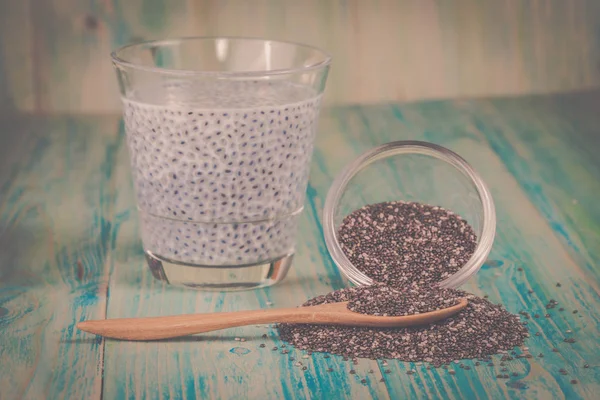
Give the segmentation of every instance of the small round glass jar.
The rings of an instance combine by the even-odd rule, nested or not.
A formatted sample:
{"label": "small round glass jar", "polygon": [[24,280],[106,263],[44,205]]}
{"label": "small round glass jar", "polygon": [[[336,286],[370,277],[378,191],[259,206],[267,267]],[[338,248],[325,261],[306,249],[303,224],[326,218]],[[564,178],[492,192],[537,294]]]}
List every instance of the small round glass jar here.
{"label": "small round glass jar", "polygon": [[418,202],[438,206],[458,214],[470,224],[477,235],[478,240],[476,248],[471,258],[455,273],[438,284],[442,287],[458,288],[477,272],[485,261],[492,247],[495,235],[496,221],[495,208],[490,191],[478,173],[459,155],[441,146],[430,143],[417,141],[396,141],[379,146],[364,153],[344,168],[334,181],[327,195],[323,215],[323,227],[326,244],[335,263],[348,280],[356,285],[371,285],[373,280],[356,268],[345,255],[340,245],[337,230],[345,217],[352,212],[366,205],[389,201],[399,201]]}

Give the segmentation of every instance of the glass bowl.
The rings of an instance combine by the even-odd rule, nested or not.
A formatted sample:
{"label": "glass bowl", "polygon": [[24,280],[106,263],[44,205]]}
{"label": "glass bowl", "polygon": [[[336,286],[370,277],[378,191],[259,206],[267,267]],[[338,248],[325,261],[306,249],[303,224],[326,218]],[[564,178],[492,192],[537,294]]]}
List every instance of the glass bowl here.
{"label": "glass bowl", "polygon": [[439,283],[441,287],[458,288],[477,272],[485,261],[492,247],[495,235],[496,222],[495,209],[491,194],[485,183],[476,171],[459,155],[441,146],[425,142],[415,141],[396,141],[379,146],[364,153],[344,168],[334,181],[327,195],[323,215],[324,237],[329,251],[335,263],[348,280],[356,285],[370,285],[374,281],[355,267],[345,255],[340,245],[337,230],[345,217],[352,212],[366,205],[389,201],[399,201],[418,202],[442,207],[459,215],[473,227],[478,239],[476,248],[471,258],[455,273]]}

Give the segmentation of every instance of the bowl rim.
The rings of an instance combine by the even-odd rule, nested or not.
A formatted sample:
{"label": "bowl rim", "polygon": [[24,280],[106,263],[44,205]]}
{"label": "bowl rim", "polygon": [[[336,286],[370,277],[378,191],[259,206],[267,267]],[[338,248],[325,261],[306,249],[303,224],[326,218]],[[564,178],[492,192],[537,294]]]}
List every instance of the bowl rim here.
{"label": "bowl rim", "polygon": [[471,180],[476,189],[483,207],[483,220],[481,233],[475,251],[469,260],[455,273],[437,284],[441,287],[457,288],[463,284],[480,269],[490,252],[494,241],[496,228],[496,212],[491,192],[481,177],[469,163],[456,153],[442,146],[429,142],[409,140],[389,142],[366,151],[344,167],[342,171],[335,179],[328,192],[324,206],[322,219],[325,242],[331,256],[338,269],[354,284],[360,286],[373,284],[373,280],[357,269],[348,259],[340,246],[334,219],[341,198],[348,184],[355,175],[374,162],[389,157],[404,154],[418,154],[432,157],[446,162]]}

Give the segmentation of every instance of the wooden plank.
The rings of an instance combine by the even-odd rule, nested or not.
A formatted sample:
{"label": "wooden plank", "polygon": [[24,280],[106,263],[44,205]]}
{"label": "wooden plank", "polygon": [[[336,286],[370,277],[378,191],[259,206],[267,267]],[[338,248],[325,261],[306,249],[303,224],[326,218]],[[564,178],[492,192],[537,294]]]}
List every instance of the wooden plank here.
{"label": "wooden plank", "polygon": [[600,48],[597,38],[600,4],[594,0],[542,0],[522,2],[465,0],[457,2],[391,0],[349,1],[288,0],[284,1],[150,0],[84,2],[73,0],[44,1],[29,8],[29,1],[19,2],[4,0],[2,29],[0,79],[9,89],[6,94],[20,108],[56,112],[118,112],[120,108],[116,81],[109,57],[110,50],[135,40],[181,36],[238,35],[297,41],[325,48],[332,53],[334,60],[325,101],[329,104],[344,104],[478,96],[544,93],[595,87],[600,84],[597,66]]}
{"label": "wooden plank", "polygon": [[109,250],[111,241],[112,203],[115,189],[112,179],[113,166],[112,149],[120,145],[120,138],[114,134],[117,119],[113,117],[91,118],[43,118],[24,116],[0,121],[0,259],[0,382],[2,399],[37,398],[101,398],[103,340],[83,336],[74,329],[75,322],[82,319],[104,318],[107,294]]}

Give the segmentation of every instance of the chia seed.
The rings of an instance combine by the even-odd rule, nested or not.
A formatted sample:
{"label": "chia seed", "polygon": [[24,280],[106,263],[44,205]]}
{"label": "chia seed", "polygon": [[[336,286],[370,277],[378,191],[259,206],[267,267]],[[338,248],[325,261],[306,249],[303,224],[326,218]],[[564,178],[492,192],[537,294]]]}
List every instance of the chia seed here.
{"label": "chia seed", "polygon": [[345,217],[338,231],[341,248],[354,266],[378,283],[384,283],[395,288],[405,288],[409,286],[423,289],[439,282],[457,272],[471,257],[476,247],[477,239],[472,227],[459,216],[442,208],[419,203],[395,201],[364,206]]}
{"label": "chia seed", "polygon": [[[366,206],[349,214],[339,227],[338,235],[342,249],[353,265],[376,282],[373,286],[345,288],[309,300],[302,305],[309,306],[348,301],[348,309],[358,313],[382,316],[397,316],[428,312],[455,305],[460,298],[466,297],[470,303],[463,310],[451,317],[426,326],[402,328],[376,328],[301,324],[278,324],[281,339],[301,350],[330,353],[341,355],[345,361],[359,357],[371,359],[396,359],[409,362],[423,361],[447,369],[447,364],[464,359],[479,359],[491,363],[490,355],[504,353],[503,360],[513,360],[508,352],[523,345],[528,334],[527,329],[518,316],[487,300],[460,290],[437,288],[437,284],[457,271],[470,259],[477,245],[477,238],[471,226],[459,216],[442,208],[418,203],[386,202]],[[529,320],[530,315],[524,311],[519,313]],[[467,370],[472,368],[461,364],[460,368]],[[503,374],[498,376],[507,380],[509,375]],[[388,375],[392,371],[385,368],[384,373]]]}
{"label": "chia seed", "polygon": [[348,309],[357,313],[380,316],[403,316],[429,312],[450,307],[457,304],[459,300],[462,296],[462,292],[456,291],[452,289],[437,289],[431,288],[425,291],[413,289],[409,289],[402,291],[391,288],[382,284],[376,284],[368,287],[359,287],[354,290],[350,297],[348,305]]}
{"label": "chia seed", "polygon": [[[484,358],[502,351],[509,351],[518,346],[523,346],[527,331],[516,316],[508,312],[500,305],[493,304],[486,300],[460,290],[448,289],[453,297],[466,297],[470,303],[461,312],[444,320],[425,326],[405,328],[389,328],[379,329],[359,327],[297,324],[279,324],[278,328],[282,339],[299,349],[338,354],[347,358],[362,357],[372,359],[397,359],[410,362],[427,361],[437,366],[449,363],[455,360]],[[349,301],[361,296],[368,296],[369,290],[363,287],[342,289],[309,300],[302,306],[311,306],[330,303]]]}

